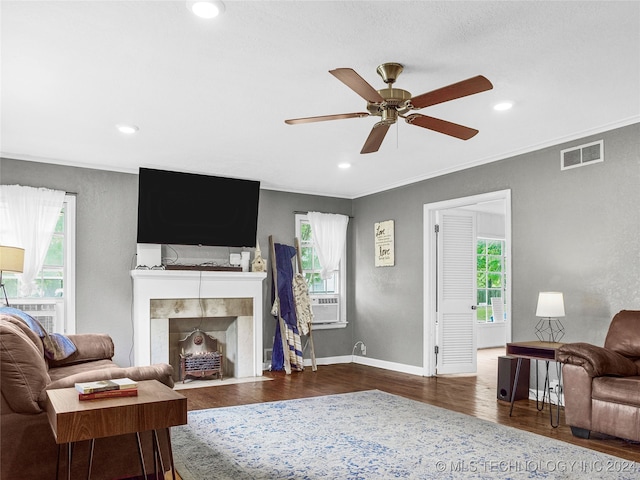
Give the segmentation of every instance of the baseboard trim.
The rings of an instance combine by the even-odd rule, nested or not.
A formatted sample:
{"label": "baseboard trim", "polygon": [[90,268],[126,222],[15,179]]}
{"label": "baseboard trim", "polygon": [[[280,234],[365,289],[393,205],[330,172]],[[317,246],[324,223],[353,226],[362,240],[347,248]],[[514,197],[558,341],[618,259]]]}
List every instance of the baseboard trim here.
{"label": "baseboard trim", "polygon": [[[556,393],[548,393],[545,402],[547,402],[557,406],[558,399]],[[529,400],[536,400],[536,389],[529,389]],[[540,403],[543,397],[544,390],[537,390],[537,398]],[[564,406],[564,396],[562,392],[560,395],[560,406]]]}
{"label": "baseboard trim", "polygon": [[[352,363],[352,358],[349,354],[348,356],[340,356],[326,357],[316,358],[316,364],[319,365],[344,364],[342,363]],[[304,364],[306,366],[311,366],[312,364],[311,359],[305,359]]]}
{"label": "baseboard trim", "polygon": [[[418,376],[423,376],[423,369],[419,367],[392,362],[385,361],[357,355],[344,355],[346,356],[316,357],[316,365],[329,365],[336,364],[353,363],[380,368],[401,373],[405,373]],[[311,359],[304,359],[304,367],[311,367],[312,365]],[[262,368],[266,371],[270,370],[270,364],[264,363]]]}
{"label": "baseboard trim", "polygon": [[353,363],[365,365],[384,369],[388,370],[420,376],[423,376],[423,368],[399,363],[386,361],[363,356],[353,355]]}
{"label": "baseboard trim", "polygon": [[[326,357],[316,358],[316,365],[328,365],[335,364],[352,363],[352,355],[346,356],[340,356]],[[271,367],[270,363],[265,362],[263,365],[263,371],[270,371]],[[312,363],[311,359],[304,359],[304,367],[311,367]]]}

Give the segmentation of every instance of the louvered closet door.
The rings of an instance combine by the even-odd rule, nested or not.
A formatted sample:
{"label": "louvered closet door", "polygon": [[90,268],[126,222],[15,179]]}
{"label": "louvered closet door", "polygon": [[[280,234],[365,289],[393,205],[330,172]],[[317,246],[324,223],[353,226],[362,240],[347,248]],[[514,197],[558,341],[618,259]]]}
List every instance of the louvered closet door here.
{"label": "louvered closet door", "polygon": [[439,233],[438,238],[438,311],[437,340],[438,344],[437,367],[437,374],[468,373],[476,372],[477,367],[476,346],[476,309],[476,226],[475,213],[462,210],[448,210],[438,212]]}

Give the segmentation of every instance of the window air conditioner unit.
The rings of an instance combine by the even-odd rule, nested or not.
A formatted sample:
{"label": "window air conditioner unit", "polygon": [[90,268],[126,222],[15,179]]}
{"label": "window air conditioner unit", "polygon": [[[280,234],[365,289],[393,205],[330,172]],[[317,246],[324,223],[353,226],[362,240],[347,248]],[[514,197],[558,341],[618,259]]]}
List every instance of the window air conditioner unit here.
{"label": "window air conditioner unit", "polygon": [[52,299],[20,299],[13,302],[12,306],[21,310],[40,322],[47,333],[63,332],[64,309],[61,301],[57,302]]}
{"label": "window air conditioner unit", "polygon": [[320,324],[335,323],[340,321],[340,310],[339,295],[310,295],[314,317],[313,324]]}

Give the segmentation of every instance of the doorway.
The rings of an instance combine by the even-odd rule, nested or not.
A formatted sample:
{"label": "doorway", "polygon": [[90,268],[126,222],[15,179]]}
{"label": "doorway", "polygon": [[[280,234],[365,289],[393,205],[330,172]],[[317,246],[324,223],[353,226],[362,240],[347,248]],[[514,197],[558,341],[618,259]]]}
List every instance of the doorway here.
{"label": "doorway", "polygon": [[[503,272],[507,280],[504,290],[505,319],[503,324],[505,342],[509,342],[511,338],[511,260],[511,190],[503,190],[493,192],[432,203],[424,205],[423,216],[423,244],[424,248],[423,287],[424,308],[423,315],[424,330],[423,344],[424,348],[423,369],[423,376],[433,376],[438,372],[437,357],[443,353],[437,339],[442,338],[443,326],[441,318],[439,325],[438,298],[439,293],[438,276],[438,251],[443,245],[438,246],[439,236],[436,230],[439,213],[446,210],[451,211],[469,211],[480,210],[488,205],[499,206],[504,213],[504,259]],[[474,328],[473,341],[463,348],[473,349],[460,355],[472,354],[475,363],[477,353],[476,349],[477,333]],[[468,306],[469,311],[476,308],[476,302]],[[453,370],[447,368],[448,373],[455,373],[455,364]]]}

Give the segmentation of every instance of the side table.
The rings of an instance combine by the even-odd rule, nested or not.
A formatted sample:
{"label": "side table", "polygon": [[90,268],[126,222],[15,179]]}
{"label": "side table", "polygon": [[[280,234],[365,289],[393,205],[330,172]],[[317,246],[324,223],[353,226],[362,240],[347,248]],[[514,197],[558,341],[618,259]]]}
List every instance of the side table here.
{"label": "side table", "polygon": [[[512,414],[516,389],[518,382],[522,360],[523,358],[532,359],[536,361],[536,405],[539,410],[543,410],[549,382],[549,361],[557,362],[557,350],[564,344],[557,342],[533,341],[528,342],[520,342],[508,343],[506,347],[506,355],[518,358],[512,393],[510,411],[510,417]],[[538,360],[543,360],[546,364],[546,372],[542,402],[542,408],[538,407],[538,373],[537,364]],[[559,424],[560,412],[560,395],[558,392],[557,399],[557,406],[556,423],[553,422],[553,415],[550,395],[549,394],[550,414],[550,423],[553,428],[557,428]],[[561,363],[558,372],[558,377],[559,385],[561,385],[562,370]]]}
{"label": "side table", "polygon": [[[148,430],[153,430],[154,459],[159,450],[157,430],[166,429],[172,473],[175,480],[175,473],[169,427],[187,424],[187,398],[156,380],[138,381],[138,396],[80,401],[76,388],[55,389],[47,391],[47,416],[60,452],[60,446],[66,443],[68,452],[67,479],[71,474],[71,445],[76,441],[91,440],[87,478],[90,478],[94,443],[96,438],[132,433],[136,433],[142,473],[146,479],[146,471],[139,433]],[[161,466],[163,460],[159,454]]]}

